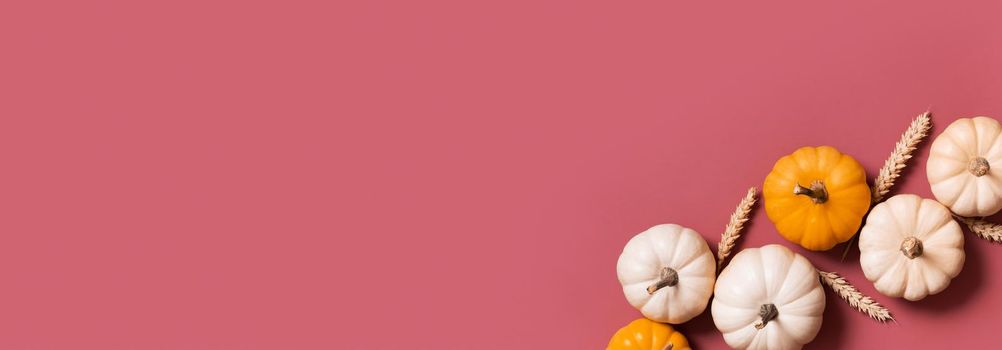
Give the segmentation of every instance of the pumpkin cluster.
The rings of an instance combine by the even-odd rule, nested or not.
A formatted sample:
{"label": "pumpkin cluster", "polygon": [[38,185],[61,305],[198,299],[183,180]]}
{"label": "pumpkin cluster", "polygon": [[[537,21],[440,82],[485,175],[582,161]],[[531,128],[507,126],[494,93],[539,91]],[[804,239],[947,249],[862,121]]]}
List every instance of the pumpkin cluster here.
{"label": "pumpkin cluster", "polygon": [[[965,260],[963,231],[954,217],[985,217],[1002,210],[1002,125],[989,117],[961,118],[947,127],[932,143],[926,171],[935,200],[904,193],[882,200],[887,189],[868,185],[865,170],[856,159],[830,146],[803,147],[779,159],[765,178],[762,192],[766,214],[780,236],[810,251],[825,251],[858,235],[862,272],[880,294],[915,301],[943,291],[960,272]],[[628,240],[617,263],[617,274],[627,301],[645,316],[616,331],[607,349],[689,349],[688,340],[671,326],[691,320],[709,306],[714,324],[728,345],[735,349],[800,349],[819,333],[826,301],[818,270],[803,256],[783,246],[774,244],[741,250],[722,270],[704,238],[692,229],[673,224],[654,226]],[[899,163],[908,159],[913,148],[898,158]],[[904,167],[889,160],[885,167]]]}

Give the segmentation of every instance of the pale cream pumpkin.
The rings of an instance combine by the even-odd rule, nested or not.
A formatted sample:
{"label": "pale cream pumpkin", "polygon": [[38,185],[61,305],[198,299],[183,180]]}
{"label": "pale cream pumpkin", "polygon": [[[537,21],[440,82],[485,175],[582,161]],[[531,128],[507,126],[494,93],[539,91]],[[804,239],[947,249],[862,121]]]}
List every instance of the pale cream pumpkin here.
{"label": "pale cream pumpkin", "polygon": [[673,224],[664,224],[655,226],[633,237],[625,246],[617,264],[617,273],[625,295],[630,304],[641,311],[644,316],[655,321],[676,324],[685,322],[703,312],[713,291],[716,265],[715,259],[706,242],[696,231]]}
{"label": "pale cream pumpkin", "polygon": [[1002,138],[999,133],[1002,129],[998,121],[989,117],[960,118],[948,126],[933,142],[927,164],[927,175],[934,197],[955,213],[962,216],[989,216],[1002,209]]}
{"label": "pale cream pumpkin", "polygon": [[826,298],[816,269],[806,258],[782,246],[773,244],[757,248],[746,249],[737,254],[717,279],[711,312],[714,323],[723,335],[727,344],[735,349],[769,349],[776,350],[799,349],[814,339],[821,327]]}
{"label": "pale cream pumpkin", "polygon": [[959,274],[965,261],[964,240],[961,228],[948,209],[938,202],[909,194],[897,195],[874,207],[868,216],[859,238],[860,262],[866,278],[874,283],[876,290],[885,295],[915,301],[944,290],[953,278]]}

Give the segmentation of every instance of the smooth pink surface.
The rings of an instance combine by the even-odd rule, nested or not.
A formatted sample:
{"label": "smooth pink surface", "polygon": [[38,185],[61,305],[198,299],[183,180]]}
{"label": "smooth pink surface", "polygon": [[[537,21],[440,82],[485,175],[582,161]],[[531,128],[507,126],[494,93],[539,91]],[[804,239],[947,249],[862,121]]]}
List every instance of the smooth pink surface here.
{"label": "smooth pink surface", "polygon": [[[958,116],[1002,116],[1002,2],[864,1],[854,4],[805,2],[593,1],[183,1],[3,1],[0,10],[0,349],[599,349],[619,327],[639,316],[622,295],[615,273],[616,259],[628,238],[652,225],[671,222],[695,228],[713,245],[745,189],[760,185],[775,160],[801,146],[829,144],[854,155],[873,176],[912,117],[932,107],[937,133]],[[811,348],[870,348],[995,347],[1002,307],[1002,248],[968,235],[968,263],[949,290],[915,304],[879,296],[862,275],[855,252],[844,264],[837,259],[843,248],[806,255],[820,268],[837,271],[893,310],[899,323],[881,326],[830,295],[823,330]],[[706,312],[681,328],[700,349],[724,347]],[[760,209],[739,247],[784,243]],[[923,149],[895,191],[930,196]]]}

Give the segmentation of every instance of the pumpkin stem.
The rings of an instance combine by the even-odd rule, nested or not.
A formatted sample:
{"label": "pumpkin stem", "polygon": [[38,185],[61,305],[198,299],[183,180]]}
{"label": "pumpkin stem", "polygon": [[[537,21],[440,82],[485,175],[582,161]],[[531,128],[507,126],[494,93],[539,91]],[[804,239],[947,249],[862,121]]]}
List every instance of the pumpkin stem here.
{"label": "pumpkin stem", "polygon": [[986,159],[982,157],[976,157],[969,162],[968,167],[969,172],[970,172],[977,177],[980,177],[987,174],[990,169],[990,165]]}
{"label": "pumpkin stem", "polygon": [[761,305],[759,315],[761,320],[755,324],[755,329],[761,329],[765,327],[767,323],[775,319],[778,315],[778,310],[775,305],[770,303]]}
{"label": "pumpkin stem", "polygon": [[809,197],[817,204],[825,203],[828,199],[828,193],[825,187],[823,182],[820,180],[816,180],[811,183],[810,188],[803,187],[798,182],[792,192],[796,195],[805,195]]}
{"label": "pumpkin stem", "polygon": [[665,346],[664,350],[671,350],[675,347],[674,346],[672,343],[668,343],[666,347]]}
{"label": "pumpkin stem", "polygon": [[648,287],[647,288],[647,292],[651,294],[665,287],[672,287],[678,284],[678,276],[677,271],[669,267],[663,267],[660,273],[660,279],[656,282]]}
{"label": "pumpkin stem", "polygon": [[922,241],[913,236],[912,236],[905,239],[902,243],[900,247],[901,252],[909,259],[913,259],[922,255],[923,251],[923,245]]}

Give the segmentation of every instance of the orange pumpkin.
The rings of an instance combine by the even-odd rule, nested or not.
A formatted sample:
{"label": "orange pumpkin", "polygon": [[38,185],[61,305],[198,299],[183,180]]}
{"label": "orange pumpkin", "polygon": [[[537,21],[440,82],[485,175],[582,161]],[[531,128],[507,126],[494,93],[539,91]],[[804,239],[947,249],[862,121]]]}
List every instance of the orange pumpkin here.
{"label": "orange pumpkin", "polygon": [[871,196],[864,169],[854,158],[828,146],[815,147],[803,147],[777,161],[763,184],[763,195],[766,212],[780,234],[785,238],[810,250],[827,250],[839,243],[849,240],[858,230],[871,202]]}
{"label": "orange pumpkin", "polygon": [[687,340],[681,333],[675,331],[670,325],[655,322],[645,318],[641,318],[633,321],[615,333],[607,346],[607,350],[683,350],[692,350]]}

